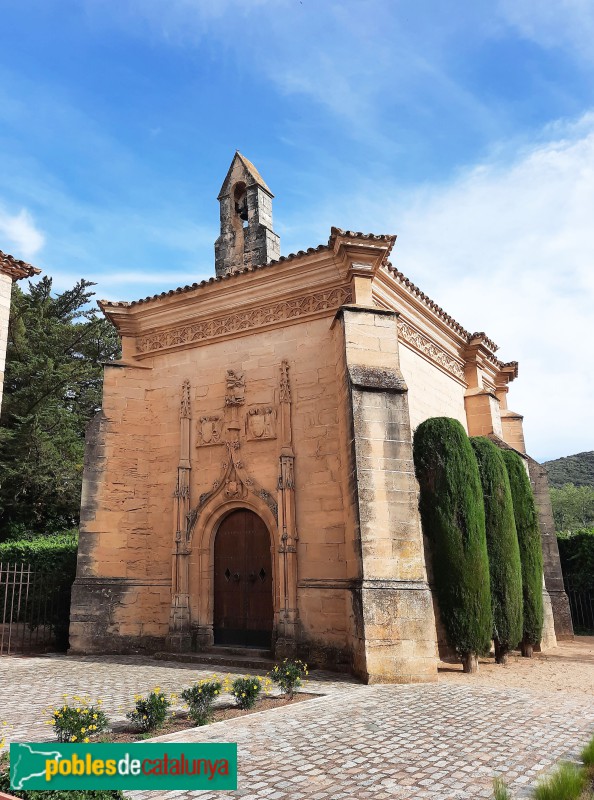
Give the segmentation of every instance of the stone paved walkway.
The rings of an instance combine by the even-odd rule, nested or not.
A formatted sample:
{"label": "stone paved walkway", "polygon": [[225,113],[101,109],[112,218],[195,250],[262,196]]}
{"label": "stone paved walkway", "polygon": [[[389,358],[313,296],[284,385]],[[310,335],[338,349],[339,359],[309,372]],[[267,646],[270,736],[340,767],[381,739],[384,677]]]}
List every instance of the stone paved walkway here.
{"label": "stone paved walkway", "polygon": [[[314,673],[308,690],[327,693],[324,697],[164,737],[172,741],[237,741],[239,746],[239,787],[237,792],[163,793],[162,798],[224,800],[232,798],[278,800],[388,800],[467,800],[491,797],[492,776],[500,773],[510,783],[514,798],[524,798],[537,776],[563,758],[575,758],[594,731],[594,704],[586,694],[541,691],[536,683],[532,689],[491,687],[469,679],[467,683],[446,682],[421,686],[366,686],[325,674]],[[132,658],[54,658],[0,659],[0,720],[7,719],[10,740],[43,740],[49,733],[39,716],[44,706],[61,699],[62,693],[88,693],[104,697],[106,710],[119,717],[118,707],[129,704],[133,694],[156,686],[177,691],[201,675],[211,674],[192,666]],[[136,800],[159,797],[158,793],[137,792],[130,795]]]}

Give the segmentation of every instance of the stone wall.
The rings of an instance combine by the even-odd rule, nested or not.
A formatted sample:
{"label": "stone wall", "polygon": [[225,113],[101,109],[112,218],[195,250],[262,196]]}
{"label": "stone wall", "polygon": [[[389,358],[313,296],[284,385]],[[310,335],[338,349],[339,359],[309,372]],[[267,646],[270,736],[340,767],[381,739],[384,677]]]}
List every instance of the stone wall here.
{"label": "stone wall", "polygon": [[398,354],[397,313],[390,311],[345,306],[341,311],[345,345],[345,360],[349,392],[347,413],[352,417],[352,448],[356,477],[352,487],[357,515],[353,550],[360,553],[360,578],[353,590],[353,647],[355,672],[368,682],[421,682],[437,680],[437,648],[431,593],[427,583],[418,502],[418,491],[412,460],[412,445],[406,386],[399,368]]}
{"label": "stone wall", "polygon": [[410,412],[410,422],[413,432],[421,422],[431,417],[442,416],[451,417],[458,420],[467,429],[466,413],[464,403],[465,387],[452,376],[441,370],[435,365],[409,347],[401,341],[399,345],[399,356],[402,373],[408,387],[408,401]]}
{"label": "stone wall", "polygon": [[0,271],[0,410],[2,404],[3,388],[8,328],[10,309],[12,286],[12,277]]}
{"label": "stone wall", "polygon": [[[118,365],[106,367],[103,412],[88,430],[78,571],[73,603],[71,641],[73,652],[149,650],[164,646],[170,616],[172,553],[176,526],[174,493],[180,450],[180,398],[183,381],[190,380],[191,421],[190,430],[190,507],[194,507],[221,476],[227,452],[222,444],[206,444],[201,440],[200,420],[224,417],[227,370],[243,374],[246,401],[240,408],[240,452],[246,474],[271,496],[276,497],[280,453],[279,382],[281,361],[289,362],[292,430],[294,446],[298,576],[299,652],[321,663],[350,666],[351,647],[347,634],[351,579],[358,577],[345,545],[346,470],[341,446],[335,340],[339,332],[332,326],[332,315],[199,347],[171,352],[142,362],[142,366]],[[213,525],[200,516],[193,532],[189,562],[190,608],[193,628],[201,638],[212,624],[212,594],[206,588],[211,577]],[[274,437],[255,441],[246,434],[246,414],[257,408],[274,408],[276,419]],[[278,531],[271,531],[277,598],[278,602]]]}
{"label": "stone wall", "polygon": [[533,459],[528,457],[528,468],[536,503],[542,540],[545,585],[549,595],[552,608],[556,638],[560,640],[573,638],[573,628],[568,598],[565,592],[552,511],[547,473],[545,468]]}

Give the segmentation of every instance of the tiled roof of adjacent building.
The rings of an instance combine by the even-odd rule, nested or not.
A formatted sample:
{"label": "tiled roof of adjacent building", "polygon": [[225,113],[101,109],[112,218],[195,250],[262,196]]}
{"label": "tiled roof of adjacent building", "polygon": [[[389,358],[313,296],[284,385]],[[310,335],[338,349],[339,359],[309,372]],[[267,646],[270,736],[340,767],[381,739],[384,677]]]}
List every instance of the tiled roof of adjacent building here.
{"label": "tiled roof of adjacent building", "polygon": [[15,258],[11,255],[7,254],[0,250],[0,272],[7,274],[15,280],[34,276],[42,271],[24,261]]}

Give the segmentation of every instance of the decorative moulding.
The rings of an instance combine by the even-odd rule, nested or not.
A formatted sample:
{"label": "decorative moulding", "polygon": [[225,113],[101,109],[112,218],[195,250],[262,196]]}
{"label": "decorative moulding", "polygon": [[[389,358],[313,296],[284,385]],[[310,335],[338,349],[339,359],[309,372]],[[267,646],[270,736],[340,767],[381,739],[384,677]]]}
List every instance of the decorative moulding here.
{"label": "decorative moulding", "polygon": [[163,350],[181,346],[196,345],[230,335],[240,335],[244,332],[270,326],[306,316],[312,316],[336,309],[351,300],[351,289],[345,285],[333,288],[314,292],[292,299],[268,304],[250,310],[227,315],[141,335],[136,338],[136,348],[139,355],[147,355]]}
{"label": "decorative moulding", "polygon": [[400,320],[398,324],[399,337],[439,366],[447,372],[451,374],[459,380],[465,382],[464,368],[462,362],[458,361],[444,350],[433,342],[426,336],[418,331],[406,322]]}

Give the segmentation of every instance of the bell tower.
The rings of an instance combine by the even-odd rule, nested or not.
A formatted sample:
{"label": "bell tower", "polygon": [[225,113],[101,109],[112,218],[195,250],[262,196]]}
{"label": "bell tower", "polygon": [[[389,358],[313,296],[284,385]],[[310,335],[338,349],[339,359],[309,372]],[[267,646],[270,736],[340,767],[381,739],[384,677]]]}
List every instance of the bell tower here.
{"label": "bell tower", "polygon": [[273,230],[272,213],[272,201],[273,195],[252,163],[238,152],[236,152],[218,197],[220,205],[220,234],[215,244],[215,268],[217,277],[221,277],[247,267],[265,264],[280,257],[280,238]]}

